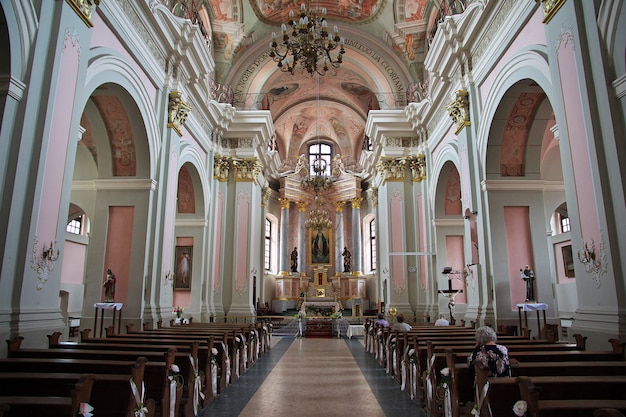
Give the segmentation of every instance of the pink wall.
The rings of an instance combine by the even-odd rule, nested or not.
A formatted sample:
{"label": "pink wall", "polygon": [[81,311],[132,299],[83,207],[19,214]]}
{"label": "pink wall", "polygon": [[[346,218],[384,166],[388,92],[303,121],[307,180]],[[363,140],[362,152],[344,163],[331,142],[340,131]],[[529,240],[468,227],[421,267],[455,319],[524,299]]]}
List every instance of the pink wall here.
{"label": "pink wall", "polygon": [[66,240],[63,249],[63,260],[61,276],[61,282],[65,284],[83,284],[84,282],[85,262],[87,246],[74,242]]}
{"label": "pink wall", "polygon": [[[115,302],[128,303],[128,292],[130,277],[130,270],[132,243],[132,234],[134,218],[134,207],[130,206],[111,206],[109,209],[109,219],[107,235],[105,262],[105,269],[102,273],[102,282],[106,277],[106,270],[110,268],[116,277],[115,296]],[[104,300],[104,293],[101,289],[101,300]]]}
{"label": "pink wall", "polygon": [[213,260],[213,275],[212,279],[213,285],[213,291],[216,292],[220,289],[220,285],[221,257],[220,258],[221,248],[221,242],[223,241],[222,234],[223,212],[224,198],[222,194],[218,192],[216,202],[215,229],[214,247]]}
{"label": "pink wall", "polygon": [[[453,267],[453,270],[459,271],[463,271],[465,265],[463,236],[455,235],[446,236],[446,246],[447,266]],[[455,301],[456,304],[463,304],[467,303],[467,297],[466,295],[467,289],[464,282],[458,279],[452,279],[452,288],[456,290],[463,290],[463,292],[456,296]]]}
{"label": "pink wall", "polygon": [[578,75],[575,70],[576,62],[573,41],[562,40],[558,53],[558,62],[561,79],[561,87],[567,122],[567,127],[571,152],[578,206],[580,215],[582,236],[584,240],[593,238],[596,242],[600,241],[598,221],[590,163],[591,158],[588,146],[581,99],[582,95],[578,83]]}
{"label": "pink wall", "polygon": [[530,227],[529,210],[528,206],[510,206],[504,208],[504,216],[509,278],[510,283],[510,287],[511,306],[512,310],[517,310],[516,304],[524,302],[526,294],[526,286],[524,281],[520,277],[520,271],[525,265],[529,265],[534,271],[534,265]]}
{"label": "pink wall", "polygon": [[[400,252],[404,250],[404,241],[405,227],[402,212],[402,199],[399,193],[393,193],[391,197],[390,206],[390,210],[391,228],[390,232],[391,242],[391,252]],[[404,267],[404,258],[400,256],[392,256],[392,286],[394,291],[403,291],[406,287]]]}
{"label": "pink wall", "polygon": [[[419,237],[419,246],[418,250],[422,252],[427,251],[426,239],[427,241],[426,233],[427,227],[424,212],[425,211],[424,204],[424,197],[422,193],[417,196],[416,206],[418,211],[418,217],[417,221]],[[428,260],[426,256],[419,256],[420,268],[420,274],[421,286],[424,290],[428,288],[428,278],[427,274],[428,268]]]}
{"label": "pink wall", "polygon": [[237,245],[236,263],[236,290],[240,292],[244,292],[248,289],[246,287],[248,280],[248,261],[247,256],[249,252],[248,250],[249,236],[249,211],[250,209],[249,194],[241,194],[238,199],[237,212]]}
{"label": "pink wall", "polygon": [[[37,229],[36,233],[41,245],[45,244],[56,239],[56,230],[59,221],[66,225],[67,211],[59,212],[60,200],[62,195],[63,179],[65,173],[64,169],[68,147],[70,131],[70,119],[68,115],[68,109],[74,108],[74,103],[79,62],[79,45],[73,45],[69,37],[66,37],[60,62],[58,85],[53,105],[54,110],[51,122],[51,127],[49,141],[45,156],[46,159],[42,187],[42,197],[38,212],[41,220],[37,223]],[[41,221],[44,217],[48,221]],[[57,242],[62,246],[62,242]]]}

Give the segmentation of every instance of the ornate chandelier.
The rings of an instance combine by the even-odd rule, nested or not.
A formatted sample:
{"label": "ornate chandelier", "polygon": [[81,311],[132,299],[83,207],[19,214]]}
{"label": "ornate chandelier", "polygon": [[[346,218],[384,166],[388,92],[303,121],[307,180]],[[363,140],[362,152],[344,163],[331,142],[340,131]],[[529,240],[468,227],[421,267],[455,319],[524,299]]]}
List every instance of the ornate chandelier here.
{"label": "ornate chandelier", "polygon": [[327,168],[327,162],[319,156],[314,162],[312,167],[314,174],[313,176],[307,176],[301,180],[301,187],[304,189],[312,189],[318,197],[319,192],[327,190],[331,188],[333,184],[332,179],[325,175]]}
{"label": "ornate chandelier", "polygon": [[327,211],[323,209],[315,209],[310,212],[309,217],[304,224],[306,229],[321,230],[329,230],[332,226],[332,222]]}
{"label": "ornate chandelier", "polygon": [[[328,71],[329,67],[338,68],[342,62],[342,57],[345,52],[343,38],[339,36],[338,28],[334,25],[332,37],[328,34],[325,8],[321,8],[321,17],[317,15],[317,9],[311,9],[302,4],[300,11],[300,17],[297,22],[294,18],[294,11],[290,11],[288,24],[291,28],[291,35],[289,35],[287,26],[284,22],[281,26],[283,42],[278,43],[276,33],[272,33],[269,56],[276,62],[281,71],[293,74],[298,64],[311,75],[316,73],[322,75]],[[331,54],[339,45],[339,49],[334,58]]]}

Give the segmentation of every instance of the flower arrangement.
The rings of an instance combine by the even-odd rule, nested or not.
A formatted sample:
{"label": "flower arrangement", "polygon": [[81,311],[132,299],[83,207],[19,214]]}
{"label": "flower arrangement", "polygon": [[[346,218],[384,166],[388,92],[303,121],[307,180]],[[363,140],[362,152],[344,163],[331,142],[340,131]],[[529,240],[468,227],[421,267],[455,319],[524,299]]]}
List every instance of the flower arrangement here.
{"label": "flower arrangement", "polygon": [[168,378],[171,380],[176,381],[176,383],[182,385],[184,381],[184,379],[181,373],[179,367],[175,364],[171,364],[168,373]]}
{"label": "flower arrangement", "polygon": [[216,364],[217,363],[217,359],[218,351],[217,349],[213,347],[211,350],[211,362],[212,364]]}
{"label": "flower arrangement", "polygon": [[527,409],[527,402],[523,400],[518,400],[513,406],[513,411],[515,415],[519,417],[523,417],[526,415]]}
{"label": "flower arrangement", "polygon": [[80,403],[78,413],[79,416],[84,417],[92,417],[93,415],[92,411],[94,410],[94,407],[87,403]]}
{"label": "flower arrangement", "polygon": [[343,312],[340,311],[332,313],[330,317],[333,319],[341,319],[342,317],[342,313]]}
{"label": "flower arrangement", "polygon": [[173,310],[173,313],[176,314],[177,318],[181,318],[184,311],[184,308],[180,306],[176,306]]}
{"label": "flower arrangement", "polygon": [[302,311],[299,311],[295,316],[295,318],[300,320],[301,319],[305,319],[306,317],[306,312]]}
{"label": "flower arrangement", "polygon": [[447,390],[449,389],[450,381],[450,371],[448,367],[444,368],[440,371],[441,375],[441,381],[439,385],[444,389]]}

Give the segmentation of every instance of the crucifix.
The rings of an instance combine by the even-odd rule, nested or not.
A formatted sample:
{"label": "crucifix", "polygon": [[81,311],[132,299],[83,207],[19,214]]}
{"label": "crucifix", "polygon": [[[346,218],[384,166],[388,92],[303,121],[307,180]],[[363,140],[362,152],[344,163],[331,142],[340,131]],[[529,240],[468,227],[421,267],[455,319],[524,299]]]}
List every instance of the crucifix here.
{"label": "crucifix", "polygon": [[445,267],[442,273],[446,276],[448,283],[448,288],[444,290],[438,290],[438,293],[442,294],[448,298],[448,307],[450,314],[450,323],[454,325],[455,323],[455,318],[454,314],[455,310],[455,302],[454,300],[457,295],[464,291],[461,289],[452,289],[452,278],[463,273],[457,271],[453,271],[451,267]]}

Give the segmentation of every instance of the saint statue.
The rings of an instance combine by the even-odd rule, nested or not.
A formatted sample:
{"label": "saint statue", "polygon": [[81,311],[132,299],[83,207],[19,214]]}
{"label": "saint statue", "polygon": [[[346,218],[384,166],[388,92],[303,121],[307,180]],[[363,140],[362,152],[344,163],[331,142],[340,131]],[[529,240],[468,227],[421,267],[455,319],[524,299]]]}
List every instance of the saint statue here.
{"label": "saint statue", "polygon": [[344,266],[344,272],[351,272],[351,252],[346,248],[348,247],[344,247],[344,249],[342,253]]}
{"label": "saint statue", "polygon": [[526,302],[531,302],[529,301],[536,302],[535,297],[534,284],[535,278],[533,270],[532,271],[527,264],[524,269],[520,269],[521,275],[520,273],[521,279],[525,280],[526,286]]}
{"label": "saint statue", "polygon": [[291,264],[291,272],[297,272],[298,268],[297,269],[298,259],[298,254],[297,247],[294,247],[293,251],[292,251],[290,256]]}
{"label": "saint statue", "polygon": [[116,277],[115,276],[110,269],[108,269],[106,278],[103,286],[105,290],[105,302],[114,302],[115,292]]}

